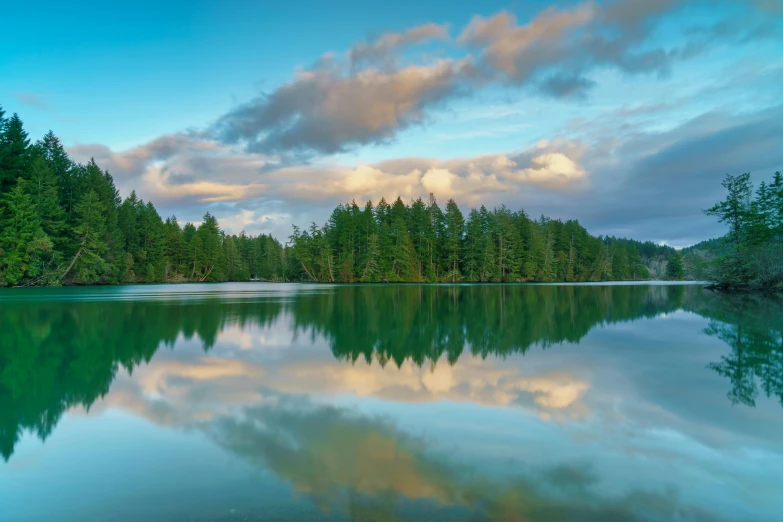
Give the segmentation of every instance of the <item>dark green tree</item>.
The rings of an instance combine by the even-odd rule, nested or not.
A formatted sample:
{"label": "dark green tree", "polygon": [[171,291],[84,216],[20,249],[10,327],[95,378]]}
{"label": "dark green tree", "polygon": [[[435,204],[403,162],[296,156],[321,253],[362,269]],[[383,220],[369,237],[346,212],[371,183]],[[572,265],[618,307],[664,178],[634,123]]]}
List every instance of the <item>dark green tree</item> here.
{"label": "dark green tree", "polygon": [[667,266],[667,279],[672,280],[684,280],[685,275],[682,257],[679,252],[674,252],[669,259]]}

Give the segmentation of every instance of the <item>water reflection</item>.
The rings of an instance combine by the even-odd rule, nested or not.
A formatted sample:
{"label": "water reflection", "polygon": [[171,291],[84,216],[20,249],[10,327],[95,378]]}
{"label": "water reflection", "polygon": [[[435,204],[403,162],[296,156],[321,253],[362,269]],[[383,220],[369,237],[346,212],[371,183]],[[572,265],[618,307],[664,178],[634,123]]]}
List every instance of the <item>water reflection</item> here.
{"label": "water reflection", "polygon": [[432,286],[340,287],[313,293],[304,292],[285,297],[219,299],[219,293],[184,301],[170,300],[118,299],[122,293],[104,293],[101,298],[81,299],[82,295],[73,291],[74,300],[52,299],[52,293],[24,294],[25,300],[4,299],[0,316],[0,426],[0,453],[8,460],[21,433],[29,429],[45,440],[67,409],[78,405],[87,408],[108,392],[119,367],[131,372],[139,365],[150,361],[160,347],[173,347],[178,339],[200,338],[206,351],[213,347],[219,333],[228,327],[269,326],[285,312],[293,315],[293,335],[321,335],[327,338],[336,359],[355,361],[360,357],[384,366],[390,361],[400,368],[407,359],[417,365],[432,364],[444,357],[453,365],[465,350],[481,356],[524,353],[536,343],[544,348],[560,342],[577,342],[597,325],[654,316],[680,308],[687,288],[680,286],[637,286],[478,286],[438,287]]}
{"label": "water reflection", "polygon": [[718,362],[713,363],[708,366],[731,381],[732,388],[728,395],[731,403],[755,406],[759,393],[759,382],[766,397],[777,397],[783,407],[783,299],[776,296],[760,296],[750,295],[728,296],[712,294],[694,311],[711,319],[709,326],[705,331],[708,335],[716,337],[730,346],[732,350]]}
{"label": "water reflection", "polygon": [[[732,418],[710,413],[715,387],[701,385],[717,375],[739,408],[756,407],[762,395],[783,401],[783,303],[778,297],[722,296],[694,286],[403,286],[303,287],[301,291],[228,291],[206,286],[167,297],[130,295],[123,288],[88,296],[78,290],[48,291],[0,301],[0,451],[8,462],[26,431],[47,440],[66,411],[88,410],[93,417],[112,409],[130,412],[162,428],[197,432],[243,462],[272,472],[338,520],[608,520],[724,520],[752,513],[739,507],[725,473],[748,484],[745,501],[775,507],[763,494],[777,484],[754,468],[758,462],[783,463],[775,441],[782,423],[736,411]],[[721,349],[698,366],[700,374],[679,373],[703,341],[720,340]],[[414,436],[404,420],[414,406],[428,416],[423,425],[440,432]],[[701,322],[667,326],[667,318],[690,311],[710,321],[706,329]],[[628,383],[648,379],[659,398],[634,397]],[[717,502],[735,502],[718,508],[698,495],[712,488],[728,492]],[[678,471],[703,487],[695,488],[670,475]],[[530,353],[533,346],[553,351],[540,358]],[[644,319],[656,319],[651,328],[639,328]],[[592,330],[592,345],[578,346]],[[603,325],[616,333],[600,337]],[[500,411],[526,415],[496,417]]]}
{"label": "water reflection", "polygon": [[[681,517],[685,519],[714,520],[718,518],[698,508],[684,504],[674,491],[663,492],[634,490],[613,498],[602,494],[596,477],[590,467],[559,464],[533,470],[528,475],[515,471],[502,477],[492,478],[451,462],[446,456],[433,456],[425,441],[412,438],[382,419],[362,417],[330,406],[320,406],[301,401],[275,397],[271,403],[244,410],[241,416],[217,419],[205,427],[219,444],[243,459],[269,469],[312,497],[316,503],[327,509],[345,506],[352,520],[366,520],[360,513],[371,513],[371,520],[421,520],[422,512],[437,516],[437,521],[467,518],[471,520],[536,521],[635,521]],[[401,513],[394,497],[404,497],[413,512],[409,518]],[[451,507],[447,516],[434,508]]]}

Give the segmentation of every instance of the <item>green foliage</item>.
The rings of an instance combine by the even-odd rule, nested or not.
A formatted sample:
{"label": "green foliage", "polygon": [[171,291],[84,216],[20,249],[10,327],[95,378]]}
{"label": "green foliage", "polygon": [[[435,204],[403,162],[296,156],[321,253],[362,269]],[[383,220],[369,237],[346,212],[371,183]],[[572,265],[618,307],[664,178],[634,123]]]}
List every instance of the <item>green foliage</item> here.
{"label": "green foliage", "polygon": [[[523,210],[514,212],[503,206],[490,211],[483,207],[470,210],[466,221],[457,203],[449,199],[443,213],[432,194],[427,205],[419,198],[405,205],[399,197],[390,207],[383,198],[375,207],[368,201],[361,211],[355,202],[337,206],[325,226],[319,227],[314,223],[304,232],[296,225],[290,239],[290,254],[297,262],[303,279],[321,282],[453,282],[466,281],[487,282],[639,280],[650,279],[651,272],[646,263],[657,263],[662,267],[674,252],[673,248],[624,239],[592,237],[576,220],[564,222],[543,217],[536,221],[529,219]],[[664,270],[659,268],[659,277],[664,277]]]}
{"label": "green foliage", "polygon": [[51,242],[41,228],[41,223],[32,200],[25,190],[25,182],[20,178],[16,186],[0,200],[0,285],[16,285],[23,281],[25,276],[38,277],[41,273],[41,266],[47,254],[51,252],[52,246]]}
{"label": "green foliage", "polygon": [[75,207],[76,223],[74,231],[79,239],[79,249],[72,262],[62,277],[66,277],[72,268],[75,275],[75,282],[85,284],[100,282],[100,278],[107,270],[108,264],[104,257],[108,247],[105,241],[106,231],[105,207],[94,190],[89,190]]}
{"label": "green foliage", "polygon": [[[91,160],[85,165],[72,163],[57,137],[51,131],[31,146],[18,115],[7,119],[0,107],[0,286],[178,282],[182,281],[281,280],[286,278],[287,258],[284,247],[271,236],[228,236],[220,230],[216,219],[207,212],[198,230],[192,223],[181,227],[174,216],[163,221],[152,203],[141,201],[133,191],[123,202],[111,175]],[[302,277],[298,270],[289,270],[293,278]]]}
{"label": "green foliage", "polygon": [[780,172],[775,172],[771,183],[762,182],[755,193],[748,173],[737,176],[727,175],[722,183],[727,192],[726,198],[704,212],[708,215],[717,217],[720,222],[726,224],[729,230],[726,236],[708,245],[706,249],[709,253],[708,264],[703,257],[700,267],[698,262],[694,263],[717,287],[730,290],[745,289],[771,291],[783,289],[783,177]]}
{"label": "green foliage", "polygon": [[18,178],[28,179],[29,171],[30,150],[28,136],[18,115],[14,114],[8,119],[4,118],[4,112],[0,106],[0,194],[10,191]]}
{"label": "green foliage", "polygon": [[672,280],[682,280],[685,278],[685,274],[682,257],[679,252],[675,252],[669,259],[667,266],[667,279]]}

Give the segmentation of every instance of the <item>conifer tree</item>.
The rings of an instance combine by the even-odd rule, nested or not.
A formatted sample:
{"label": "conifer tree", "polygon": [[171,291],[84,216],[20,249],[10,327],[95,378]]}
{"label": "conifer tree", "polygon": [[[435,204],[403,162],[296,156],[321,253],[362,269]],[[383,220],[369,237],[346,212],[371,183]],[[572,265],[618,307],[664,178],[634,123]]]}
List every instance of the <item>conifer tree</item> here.
{"label": "conifer tree", "polygon": [[5,119],[0,113],[0,194],[10,191],[18,178],[28,179],[29,173],[30,149],[29,151],[30,140],[21,120],[17,114],[13,114],[11,118]]}
{"label": "conifer tree", "polygon": [[36,268],[41,257],[47,252],[51,251],[52,245],[48,238],[41,229],[39,220],[33,202],[24,189],[25,182],[20,177],[15,187],[0,200],[0,286],[17,285],[27,276],[34,277],[40,275],[40,270]]}
{"label": "conifer tree", "polygon": [[74,208],[76,226],[74,231],[79,241],[79,248],[60,279],[64,279],[73,272],[74,281],[78,283],[87,284],[99,282],[110,266],[103,257],[108,248],[105,240],[106,230],[105,205],[94,190],[89,190]]}
{"label": "conifer tree", "polygon": [[672,280],[683,280],[685,276],[683,264],[682,257],[680,253],[675,251],[669,259],[667,266],[667,279]]}
{"label": "conifer tree", "polygon": [[446,224],[444,242],[448,279],[455,283],[460,277],[460,252],[463,239],[465,223],[463,216],[459,208],[453,199],[449,199],[446,206],[445,223]]}
{"label": "conifer tree", "polygon": [[61,241],[65,228],[65,215],[59,203],[58,185],[56,177],[43,157],[38,155],[31,161],[29,182],[25,184],[26,191],[30,196],[40,220],[43,231],[56,243]]}

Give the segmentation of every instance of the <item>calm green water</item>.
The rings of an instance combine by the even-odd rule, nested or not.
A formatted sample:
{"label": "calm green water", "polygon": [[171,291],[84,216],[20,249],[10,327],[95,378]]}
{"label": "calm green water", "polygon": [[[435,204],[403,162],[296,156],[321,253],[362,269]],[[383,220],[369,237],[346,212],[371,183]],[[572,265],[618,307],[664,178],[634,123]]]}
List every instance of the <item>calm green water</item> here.
{"label": "calm green water", "polygon": [[773,521],[783,512],[783,306],[781,300],[716,295],[696,285],[497,286],[333,286],[230,284],[3,291],[0,301],[0,521],[347,521],[644,521],[648,520]]}

